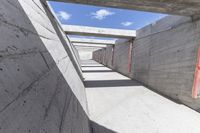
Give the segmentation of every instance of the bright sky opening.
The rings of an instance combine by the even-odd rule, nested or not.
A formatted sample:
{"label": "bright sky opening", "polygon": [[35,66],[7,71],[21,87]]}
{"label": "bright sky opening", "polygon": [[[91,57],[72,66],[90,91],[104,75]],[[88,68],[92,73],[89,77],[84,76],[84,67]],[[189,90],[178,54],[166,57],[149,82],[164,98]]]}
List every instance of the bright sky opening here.
{"label": "bright sky opening", "polygon": [[109,28],[124,29],[133,30],[137,30],[145,26],[146,25],[153,23],[158,20],[168,15],[164,14],[156,13],[137,11],[112,8],[101,7],[84,5],[79,4],[75,4],[58,2],[49,2],[52,7],[58,18],[62,24],[78,25],[87,26],[98,27]]}

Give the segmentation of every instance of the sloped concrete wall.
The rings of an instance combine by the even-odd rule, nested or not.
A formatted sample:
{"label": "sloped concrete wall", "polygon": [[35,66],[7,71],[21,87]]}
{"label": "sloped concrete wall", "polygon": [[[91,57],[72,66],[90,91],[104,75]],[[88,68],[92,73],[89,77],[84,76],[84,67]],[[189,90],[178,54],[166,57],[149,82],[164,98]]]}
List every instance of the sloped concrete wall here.
{"label": "sloped concrete wall", "polygon": [[188,17],[173,16],[169,16],[159,21],[154,24],[147,26],[138,31],[137,32],[137,37],[134,43],[132,62],[133,63],[132,67],[133,75],[132,77],[142,82],[165,95],[177,100],[197,110],[200,108],[200,99],[192,99],[192,91],[194,79],[194,75],[197,59],[197,55],[198,49],[200,42],[200,25],[199,27],[200,21],[192,21],[192,19]]}
{"label": "sloped concrete wall", "polygon": [[72,45],[73,50],[78,63],[78,65],[80,68],[81,70],[81,59],[79,53],[79,52],[76,47]]}
{"label": "sloped concrete wall", "polygon": [[0,133],[59,133],[65,132],[80,133],[90,133],[89,123],[87,115],[87,107],[84,86],[78,73],[78,66],[69,47],[64,34],[48,9],[46,3],[42,3],[38,0],[1,0],[0,9],[0,60]]}

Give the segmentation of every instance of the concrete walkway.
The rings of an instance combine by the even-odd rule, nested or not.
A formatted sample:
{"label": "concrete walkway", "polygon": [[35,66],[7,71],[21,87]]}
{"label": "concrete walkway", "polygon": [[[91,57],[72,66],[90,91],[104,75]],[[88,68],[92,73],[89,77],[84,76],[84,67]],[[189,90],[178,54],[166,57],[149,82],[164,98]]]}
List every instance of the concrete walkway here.
{"label": "concrete walkway", "polygon": [[135,81],[131,80],[128,78],[96,62],[89,60],[91,61],[82,61],[83,66],[82,67],[84,75],[85,81],[86,90],[87,94],[90,118],[93,122],[93,128],[94,133],[200,133],[200,114],[189,108],[183,105],[175,103],[156,93],[151,91]]}

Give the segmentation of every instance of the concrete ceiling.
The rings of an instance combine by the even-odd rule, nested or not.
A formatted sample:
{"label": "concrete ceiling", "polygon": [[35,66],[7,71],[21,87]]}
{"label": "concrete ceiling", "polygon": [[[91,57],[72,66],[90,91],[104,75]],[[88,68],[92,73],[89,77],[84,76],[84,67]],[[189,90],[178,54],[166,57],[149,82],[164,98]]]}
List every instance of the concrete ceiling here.
{"label": "concrete ceiling", "polygon": [[163,13],[172,14],[174,14],[186,16],[191,16],[198,15],[200,12],[200,0],[52,0],[50,1],[65,2],[75,3],[92,5],[99,6],[104,6],[118,8],[130,9],[146,11]]}

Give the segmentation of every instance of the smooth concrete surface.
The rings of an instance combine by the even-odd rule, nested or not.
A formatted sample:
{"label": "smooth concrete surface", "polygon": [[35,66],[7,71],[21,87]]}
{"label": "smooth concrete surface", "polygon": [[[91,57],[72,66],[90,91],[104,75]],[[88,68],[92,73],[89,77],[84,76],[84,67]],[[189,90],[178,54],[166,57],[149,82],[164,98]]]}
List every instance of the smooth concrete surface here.
{"label": "smooth concrete surface", "polygon": [[[110,67],[108,68],[113,68],[114,54],[114,47],[117,45],[112,45],[114,46],[107,46],[106,49],[106,56],[105,54],[106,58],[105,56],[106,60],[106,61],[104,65]],[[95,58],[94,56],[93,60]]]}
{"label": "smooth concrete surface", "polygon": [[72,3],[83,4],[99,6],[104,6],[118,8],[130,9],[134,10],[138,10],[163,13],[171,14],[175,14],[185,16],[185,15],[190,16],[199,15],[200,11],[199,7],[200,5],[200,1],[198,0],[125,0],[127,1],[121,0],[50,0],[52,1],[63,2]]}
{"label": "smooth concrete surface", "polygon": [[[92,59],[100,63],[101,55],[100,57],[101,53],[101,49],[99,49],[95,51],[92,53]],[[112,51],[108,52],[110,53]],[[111,54],[112,54],[113,53],[111,53]]]}
{"label": "smooth concrete surface", "polygon": [[67,40],[65,34],[59,26],[48,8],[46,3],[43,3],[39,0],[1,0],[0,9],[0,57],[0,133],[90,133],[89,120],[87,116],[87,104],[86,100],[85,89],[77,70],[75,66],[78,65],[70,54],[75,54],[68,46],[70,45]]}
{"label": "smooth concrete surface", "polygon": [[90,47],[101,47],[102,48],[108,46],[106,44],[102,44],[94,43],[95,44],[89,43],[73,43],[74,46],[81,46],[85,47],[83,46]]}
{"label": "smooth concrete surface", "polygon": [[94,55],[92,53],[97,50],[103,48],[101,47],[94,47],[90,46],[92,47],[86,46],[75,46],[76,50],[77,49],[80,59],[81,60],[87,60],[92,59],[92,55]]}
{"label": "smooth concrete surface", "polygon": [[112,39],[114,40],[107,40],[99,39],[95,39],[81,38],[77,38],[73,37],[73,39],[71,36],[70,41],[73,43],[81,43],[86,44],[84,43],[89,44],[99,44],[110,45],[114,45],[116,40]]}
{"label": "smooth concrete surface", "polygon": [[[105,55],[103,54],[103,50],[105,49],[99,49],[93,52],[93,54],[92,59],[102,64],[103,64],[103,60]],[[106,49],[107,49],[107,48],[106,47]],[[111,52],[111,54],[112,54],[112,53]]]}
{"label": "smooth concrete surface", "polygon": [[121,73],[128,76],[130,74],[129,69],[130,54],[130,50],[131,46],[129,45],[131,45],[133,41],[129,40],[123,40],[121,41],[117,41],[114,49],[113,60],[113,64],[112,68]]}
{"label": "smooth concrete surface", "polygon": [[[117,40],[115,45],[112,47],[113,46],[108,46],[105,48],[101,49],[98,50],[93,52],[93,59],[112,69],[113,69],[125,75],[130,76],[131,74],[131,70],[130,72],[131,66],[131,56],[132,56],[130,52],[132,43],[133,43],[133,40],[122,39],[124,40],[118,39],[120,40]],[[104,54],[102,51],[105,49],[105,50]]]}
{"label": "smooth concrete surface", "polygon": [[93,133],[157,133],[196,133],[200,132],[200,114],[189,108],[183,105],[174,102],[165,98],[143,86],[137,82],[126,77],[94,61],[91,60],[87,61],[82,61],[82,67],[85,80],[85,83],[89,108],[89,113],[90,117],[93,122]]}
{"label": "smooth concrete surface", "polygon": [[62,25],[63,30],[67,33],[65,34],[73,35],[90,36],[104,37],[119,38],[135,38],[136,36],[136,31],[134,30],[126,30],[120,29],[104,28],[93,27],[85,26],[69,25]]}

